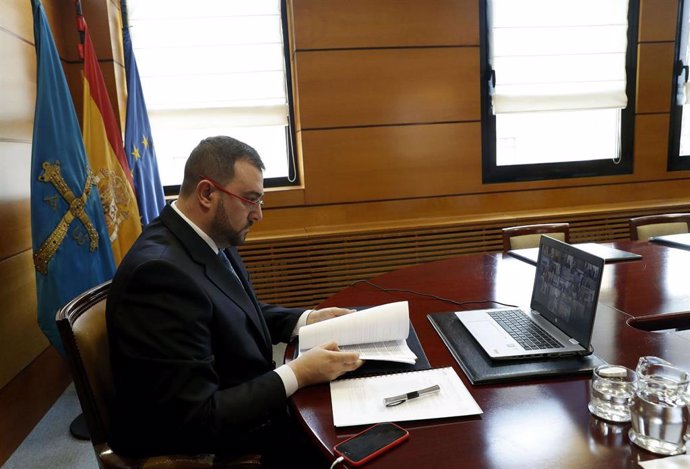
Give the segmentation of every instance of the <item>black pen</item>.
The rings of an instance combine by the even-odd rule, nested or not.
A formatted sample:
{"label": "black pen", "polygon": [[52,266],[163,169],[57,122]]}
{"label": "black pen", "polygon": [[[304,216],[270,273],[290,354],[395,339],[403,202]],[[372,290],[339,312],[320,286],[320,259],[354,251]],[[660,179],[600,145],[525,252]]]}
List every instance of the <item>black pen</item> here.
{"label": "black pen", "polygon": [[441,391],[439,385],[434,385],[429,387],[415,391],[391,397],[384,398],[384,404],[386,407],[390,407],[398,405],[403,403],[409,400],[421,397]]}

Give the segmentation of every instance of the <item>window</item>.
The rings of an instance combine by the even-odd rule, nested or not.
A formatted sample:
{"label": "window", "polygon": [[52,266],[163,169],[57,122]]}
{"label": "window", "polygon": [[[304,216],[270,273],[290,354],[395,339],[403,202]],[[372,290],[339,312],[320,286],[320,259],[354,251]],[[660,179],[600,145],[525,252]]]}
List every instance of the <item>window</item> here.
{"label": "window", "polygon": [[622,174],[632,172],[637,24],[637,0],[481,0],[482,27],[481,34],[483,173],[484,183]]}
{"label": "window", "polygon": [[678,35],[676,42],[676,62],[670,122],[670,133],[668,170],[685,170],[690,169],[690,108],[688,101],[690,94],[690,87],[688,83],[688,75],[690,71],[690,49],[689,45],[690,25],[690,0],[681,0],[679,4],[678,16],[679,20],[677,29]]}
{"label": "window", "polygon": [[203,138],[214,135],[229,135],[252,145],[262,157],[266,166],[265,183],[267,187],[296,183],[293,139],[290,108],[290,68],[286,64],[286,28],[283,2],[279,0],[197,0],[192,2],[176,0],[127,0],[127,10],[131,35],[149,115],[162,182],[167,193],[177,193],[183,176],[183,169],[190,152]]}

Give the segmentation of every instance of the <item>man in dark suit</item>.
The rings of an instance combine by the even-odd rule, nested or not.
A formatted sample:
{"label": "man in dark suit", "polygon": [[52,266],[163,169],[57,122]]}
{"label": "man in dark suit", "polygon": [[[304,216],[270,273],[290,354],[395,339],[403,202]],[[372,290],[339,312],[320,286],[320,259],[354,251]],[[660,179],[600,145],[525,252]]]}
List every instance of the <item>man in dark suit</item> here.
{"label": "man in dark suit", "polygon": [[262,219],[263,163],[254,148],[229,137],[214,137],[203,140],[192,152],[186,164],[179,198],[146,228],[119,266],[109,293],[106,315],[115,392],[112,428],[113,447],[126,455],[141,456],[170,453],[220,453],[229,455],[250,451],[262,451],[265,462],[285,457],[299,445],[286,412],[286,399],[300,387],[331,380],[362,365],[357,354],[341,352],[333,342],[310,350],[288,364],[274,368],[271,343],[288,342],[304,325],[352,312],[338,307],[309,311],[264,304],[256,298],[248,274],[237,251],[253,224]]}

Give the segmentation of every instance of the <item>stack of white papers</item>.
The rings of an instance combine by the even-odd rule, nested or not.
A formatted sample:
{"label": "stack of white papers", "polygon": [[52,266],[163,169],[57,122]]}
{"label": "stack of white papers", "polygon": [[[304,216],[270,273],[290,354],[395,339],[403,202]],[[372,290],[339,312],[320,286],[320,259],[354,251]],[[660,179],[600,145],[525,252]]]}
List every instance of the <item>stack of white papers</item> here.
{"label": "stack of white papers", "polygon": [[[340,427],[387,422],[395,422],[482,414],[481,410],[452,367],[425,370],[333,381],[330,385],[334,425]],[[415,391],[437,384],[441,390],[437,393],[409,400],[397,406],[385,407],[384,398]]]}
{"label": "stack of white papers", "polygon": [[407,300],[378,306],[302,327],[299,331],[299,352],[301,353],[314,347],[334,340],[341,350],[358,352],[361,360],[380,360],[414,364],[418,358],[407,345],[406,340],[410,332],[409,309]]}

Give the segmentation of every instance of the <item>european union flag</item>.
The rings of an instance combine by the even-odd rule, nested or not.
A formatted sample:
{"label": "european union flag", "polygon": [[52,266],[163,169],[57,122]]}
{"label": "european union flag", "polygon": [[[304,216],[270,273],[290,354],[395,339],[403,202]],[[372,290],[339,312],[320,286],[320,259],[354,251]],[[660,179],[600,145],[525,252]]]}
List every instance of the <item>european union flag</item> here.
{"label": "european union flag", "polygon": [[164,194],[160,179],[147,111],[135,57],[133,51],[126,14],[126,5],[124,0],[121,3],[123,18],[123,43],[128,93],[125,132],[125,149],[133,177],[136,196],[143,226],[145,226],[159,214],[165,204]]}
{"label": "european union flag", "polygon": [[31,205],[33,254],[36,274],[39,325],[53,346],[64,353],[56,326],[55,316],[58,309],[82,292],[111,278],[114,273],[114,263],[97,188],[92,174],[88,166],[78,120],[50,28],[40,0],[32,0],[35,42],[37,57],[37,90],[33,134],[31,180]]}

